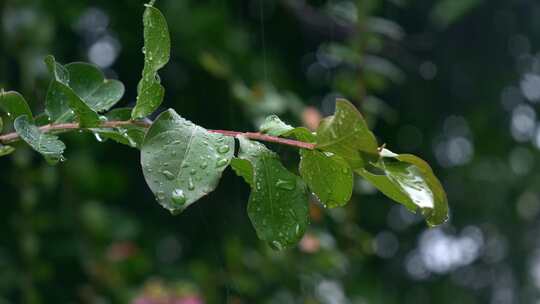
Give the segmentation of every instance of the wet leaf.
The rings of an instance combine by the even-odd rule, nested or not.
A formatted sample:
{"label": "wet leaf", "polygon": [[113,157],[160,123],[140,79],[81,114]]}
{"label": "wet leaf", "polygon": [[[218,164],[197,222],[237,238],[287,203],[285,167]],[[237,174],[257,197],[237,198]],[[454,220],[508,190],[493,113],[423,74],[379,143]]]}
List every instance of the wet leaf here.
{"label": "wet leaf", "polygon": [[144,46],[143,51],[145,59],[141,82],[139,82],[138,89],[137,103],[132,113],[132,118],[134,119],[146,117],[157,109],[163,100],[164,94],[164,89],[160,82],[157,72],[169,62],[170,54],[170,38],[167,23],[165,18],[159,10],[148,4],[143,16],[144,32]]}
{"label": "wet leaf", "polygon": [[[103,141],[107,139],[111,139],[119,143],[136,148],[141,148],[147,128],[141,126],[133,125],[119,128],[92,128],[91,130],[99,141]],[[131,108],[118,108],[110,111],[105,115],[108,121],[125,121],[130,119],[131,115]]]}
{"label": "wet leaf", "polygon": [[69,85],[73,90],[93,111],[98,112],[108,111],[111,108],[121,99],[124,94],[125,89],[121,82],[116,80],[106,79],[104,75],[100,69],[94,65],[81,62],[67,64],[65,67],[69,73]]}
{"label": "wet leaf", "polygon": [[24,115],[17,118],[14,123],[15,129],[21,138],[23,140],[27,143],[36,151],[43,155],[48,162],[54,164],[63,159],[62,155],[65,148],[64,143],[58,139],[58,137],[54,135],[44,133],[36,126],[31,123],[28,117]]}
{"label": "wet leaf", "polygon": [[342,157],[354,168],[360,168],[364,165],[363,153],[370,155],[377,155],[377,142],[375,136],[368,128],[367,124],[358,110],[349,102],[343,99],[338,99],[336,103],[336,110],[335,114],[322,120],[320,125],[317,130],[317,148],[325,151],[332,152]]}
{"label": "wet leaf", "polygon": [[15,150],[16,149],[11,146],[5,145],[0,144],[0,157],[6,156],[14,152]]}
{"label": "wet leaf", "polygon": [[343,206],[350,200],[352,194],[353,184],[353,173],[348,163],[342,158],[337,155],[329,155],[319,151],[300,150],[301,159],[299,169],[301,175],[311,190],[326,207],[333,208]]}
{"label": "wet leaf", "polygon": [[13,120],[20,116],[25,115],[31,120],[33,120],[33,116],[28,104],[24,98],[20,93],[13,91],[8,91],[6,92],[0,89],[0,109],[6,112],[9,117]]}
{"label": "wet leaf", "polygon": [[231,162],[231,166],[234,170],[236,174],[244,179],[246,183],[253,187],[254,183],[253,174],[253,167],[249,161],[244,159],[234,158],[233,158]]}
{"label": "wet leaf", "polygon": [[446,194],[441,184],[427,163],[414,155],[406,154],[397,155],[392,153],[386,157],[382,157],[374,166],[382,170],[385,175],[379,175],[371,173],[364,169],[359,169],[355,171],[370,182],[383,193],[390,198],[406,206],[409,210],[414,211],[420,209],[422,213],[426,218],[427,223],[432,226],[438,225],[444,223],[448,217],[448,204]]}
{"label": "wet leaf", "polygon": [[228,165],[234,153],[234,138],[212,133],[179,116],[174,110],[170,109],[160,114],[146,134],[141,152],[141,161],[144,174],[147,183],[162,206],[174,213],[184,210],[188,206],[215,189],[223,171]]}
{"label": "wet leaf", "polygon": [[273,136],[280,136],[293,130],[294,128],[291,126],[285,123],[276,115],[271,115],[265,118],[265,120],[259,128],[261,133],[264,133]]}
{"label": "wet leaf", "polygon": [[254,171],[250,174],[246,172],[247,165],[235,162],[234,168],[244,179],[253,181],[249,183],[252,188],[248,205],[248,215],[260,239],[266,241],[273,247],[277,249],[285,249],[297,243],[303,235],[308,224],[308,198],[305,184],[299,177],[289,172],[281,163],[277,155],[259,143],[250,141],[244,137],[239,137],[240,145],[239,159],[248,160]]}
{"label": "wet leaf", "polygon": [[99,115],[86,104],[75,92],[69,85],[71,82],[69,71],[64,67],[56,62],[53,56],[47,56],[45,61],[53,77],[48,90],[46,100],[46,111],[52,121],[56,123],[69,122],[75,116],[82,127],[92,127],[100,124]]}

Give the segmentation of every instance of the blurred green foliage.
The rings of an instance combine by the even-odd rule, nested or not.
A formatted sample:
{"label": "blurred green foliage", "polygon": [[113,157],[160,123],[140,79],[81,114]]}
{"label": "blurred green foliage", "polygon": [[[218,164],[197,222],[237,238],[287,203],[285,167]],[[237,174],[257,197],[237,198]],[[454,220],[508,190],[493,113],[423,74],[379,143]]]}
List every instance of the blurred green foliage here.
{"label": "blurred green foliage", "polygon": [[[453,217],[444,227],[429,230],[421,220],[357,180],[351,202],[345,209],[326,211],[315,201],[310,208],[312,224],[297,249],[277,253],[257,239],[245,211],[249,188],[228,170],[218,190],[174,218],[157,204],[142,178],[137,150],[109,142],[97,143],[91,135],[65,134],[67,162],[51,167],[22,145],[11,157],[0,158],[1,223],[0,246],[0,303],[174,303],[253,303],[536,303],[540,296],[539,198],[537,104],[540,97],[539,30],[540,4],[533,0],[455,1],[358,0],[276,1],[264,0],[227,1],[163,0],[157,2],[170,24],[172,51],[170,64],[159,73],[167,92],[164,104],[204,127],[253,131],[270,112],[287,121],[309,125],[320,115],[332,114],[335,96],[347,97],[363,110],[382,142],[396,143],[388,148],[395,152],[410,151],[432,162],[448,193]],[[49,78],[42,59],[51,52],[62,62],[91,61],[105,69],[107,78],[120,78],[126,86],[126,96],[120,106],[133,106],[144,59],[141,50],[143,1],[6,0],[1,2],[0,87],[22,92],[34,110],[41,111]],[[288,164],[297,162],[288,148],[274,147]]]}

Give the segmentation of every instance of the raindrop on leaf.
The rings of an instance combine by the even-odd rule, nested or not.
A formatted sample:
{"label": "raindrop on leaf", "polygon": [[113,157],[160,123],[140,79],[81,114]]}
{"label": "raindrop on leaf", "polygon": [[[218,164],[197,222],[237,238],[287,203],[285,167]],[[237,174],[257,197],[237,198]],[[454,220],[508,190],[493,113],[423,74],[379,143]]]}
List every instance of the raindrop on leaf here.
{"label": "raindrop on leaf", "polygon": [[172,191],[171,197],[173,202],[176,206],[180,207],[184,205],[186,201],[186,198],[182,189],[176,189]]}

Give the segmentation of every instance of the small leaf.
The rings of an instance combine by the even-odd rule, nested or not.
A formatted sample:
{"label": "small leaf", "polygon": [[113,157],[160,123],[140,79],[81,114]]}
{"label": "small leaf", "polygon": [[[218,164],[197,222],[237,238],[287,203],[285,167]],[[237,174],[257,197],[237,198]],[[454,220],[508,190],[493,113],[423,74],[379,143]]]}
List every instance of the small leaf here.
{"label": "small leaf", "polygon": [[59,140],[57,136],[44,133],[36,126],[32,124],[27,116],[20,116],[15,120],[14,125],[15,129],[21,138],[27,143],[36,151],[43,155],[48,162],[54,164],[63,159],[63,151],[65,150],[65,146],[63,142]]}
{"label": "small leaf", "polygon": [[147,183],[156,196],[159,203],[164,207],[174,213],[184,210],[188,206],[215,189],[224,170],[229,164],[234,153],[234,139],[223,135],[209,132],[205,129],[179,116],[174,110],[170,109],[160,114],[146,134],[141,152],[141,161],[144,174]]}
{"label": "small leaf", "polygon": [[66,85],[70,84],[69,83],[69,73],[66,68],[62,65],[58,63],[52,55],[49,55],[45,57],[44,61],[48,69],[54,80],[56,80]]}
{"label": "small leaf", "polygon": [[18,117],[23,115],[27,115],[30,120],[34,120],[33,119],[32,113],[26,101],[23,96],[19,93],[14,91],[10,91],[6,92],[0,89],[0,109],[6,112],[9,117],[14,120]]}
{"label": "small leaf", "polygon": [[[92,127],[100,124],[99,115],[86,104],[74,91],[69,85],[71,82],[69,71],[64,67],[55,61],[54,57],[48,55],[45,60],[47,66],[53,77],[48,90],[46,100],[46,111],[53,122],[58,123],[71,121],[74,114],[82,127]],[[77,75],[79,79],[75,79],[76,87],[81,88],[76,82],[80,79],[81,75]]]}
{"label": "small leaf", "polygon": [[343,206],[350,200],[352,194],[353,184],[353,173],[348,163],[336,154],[328,155],[320,151],[300,150],[301,160],[299,166],[299,170],[301,175],[309,187],[319,199],[326,207],[333,208]]}
{"label": "small leaf", "polygon": [[299,177],[289,172],[281,163],[277,155],[259,143],[250,141],[239,136],[240,146],[239,158],[250,162],[253,169],[252,174],[246,173],[247,166],[235,162],[234,168],[252,187],[248,205],[248,215],[260,239],[266,241],[276,249],[285,249],[297,243],[303,235],[308,224],[308,198],[305,184]]}
{"label": "small leaf", "polygon": [[60,122],[68,120],[74,114],[79,122],[81,127],[91,127],[98,126],[100,123],[99,115],[95,112],[69,87],[56,80],[49,88],[51,98],[53,103],[67,104],[70,110],[63,113],[56,122]]}
{"label": "small leaf", "polygon": [[285,123],[276,115],[271,115],[269,116],[268,116],[260,127],[260,132],[273,136],[280,136],[293,130],[294,128],[291,126]]}
{"label": "small leaf", "polygon": [[16,149],[11,146],[5,146],[1,144],[0,145],[0,157],[6,156],[14,152],[15,150]]}
{"label": "small leaf", "polygon": [[[103,141],[106,139],[111,139],[119,143],[127,145],[131,147],[140,148],[142,145],[146,131],[146,128],[141,126],[133,125],[119,128],[92,128],[91,130],[99,141]],[[127,108],[119,108],[109,111],[106,115],[107,121],[125,121],[130,119],[131,111],[133,109]]]}
{"label": "small leaf", "polygon": [[123,97],[125,89],[123,85],[120,81],[107,79],[99,68],[91,64],[80,62],[68,64],[65,66],[69,73],[69,85],[73,90],[93,111],[98,112],[108,111],[111,108]]}
{"label": "small leaf", "polygon": [[368,128],[367,124],[358,110],[349,102],[343,99],[338,99],[336,103],[336,110],[335,115],[323,119],[317,131],[317,148],[325,151],[332,152],[342,157],[354,168],[361,168],[364,163],[362,155],[364,153],[375,155],[377,154],[377,142],[375,136]]}
{"label": "small leaf", "polygon": [[132,113],[132,118],[135,119],[146,117],[157,109],[163,100],[164,94],[164,89],[160,82],[157,71],[166,65],[170,58],[170,38],[167,23],[165,18],[159,10],[148,4],[143,16],[144,32],[144,45],[143,52],[145,56],[145,62],[142,74],[142,78],[138,86],[138,90],[137,103]]}
{"label": "small leaf", "polygon": [[231,166],[234,170],[236,174],[244,179],[246,183],[253,187],[254,183],[253,172],[253,167],[249,161],[242,159],[237,158],[233,158],[231,162]]}
{"label": "small leaf", "polygon": [[381,169],[385,175],[378,175],[371,173],[364,169],[359,169],[355,171],[369,181],[388,197],[406,206],[409,210],[414,211],[418,208],[420,208],[425,217],[429,225],[434,226],[444,223],[448,217],[448,204],[446,194],[441,184],[427,163],[414,155],[406,154],[395,155],[395,156],[381,158],[374,166]]}

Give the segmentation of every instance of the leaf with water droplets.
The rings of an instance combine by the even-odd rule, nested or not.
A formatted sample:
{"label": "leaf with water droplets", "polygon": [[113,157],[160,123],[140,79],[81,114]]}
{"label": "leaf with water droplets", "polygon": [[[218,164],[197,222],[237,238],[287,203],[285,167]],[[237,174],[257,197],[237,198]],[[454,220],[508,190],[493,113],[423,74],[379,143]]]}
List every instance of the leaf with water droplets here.
{"label": "leaf with water droplets", "polygon": [[143,16],[144,34],[144,44],[143,51],[145,59],[141,82],[139,82],[138,89],[137,103],[132,112],[132,118],[135,119],[146,117],[158,108],[162,101],[164,96],[164,89],[159,80],[158,70],[165,66],[169,60],[170,56],[170,38],[167,23],[162,13],[151,5],[147,5]]}
{"label": "leaf with water droplets", "polygon": [[205,129],[179,116],[174,110],[170,109],[160,114],[146,134],[141,150],[141,163],[146,181],[162,206],[174,213],[181,211],[216,188],[222,173],[230,162],[234,153],[234,139],[223,135],[209,132]]}
{"label": "leaf with water droplets", "polygon": [[364,165],[363,154],[372,155],[376,155],[378,151],[376,138],[368,128],[367,124],[358,110],[349,101],[339,98],[336,102],[336,110],[335,114],[322,120],[317,130],[317,148],[326,151],[334,153],[342,157],[354,168],[360,168]]}
{"label": "leaf with water droplets", "polygon": [[267,117],[266,117],[265,121],[261,124],[260,129],[259,127],[261,133],[264,133],[273,136],[280,136],[285,134],[295,129],[291,126],[285,123],[276,115],[271,115]]}
{"label": "leaf with water droplets", "polygon": [[17,118],[14,123],[15,130],[16,130],[20,137],[36,151],[43,155],[48,162],[54,164],[63,159],[62,155],[65,148],[64,143],[58,139],[58,137],[54,135],[44,133],[36,126],[32,124],[26,115],[24,115]]}
{"label": "leaf with water droplets", "polygon": [[77,62],[68,64],[65,67],[69,74],[69,85],[73,90],[93,111],[98,112],[108,111],[111,108],[122,98],[125,90],[123,84],[119,80],[106,79],[102,71],[94,65],[87,63]]}
{"label": "leaf with water droplets", "polygon": [[[287,248],[297,243],[303,235],[308,224],[308,198],[306,186],[301,179],[284,168],[277,155],[259,143],[251,141],[243,137],[239,137],[240,145],[239,160],[233,161],[233,167],[237,173],[245,179],[252,188],[248,205],[248,215],[260,239],[264,240],[277,249]],[[249,162],[248,166],[245,161]]]}
{"label": "leaf with water droplets", "polygon": [[56,62],[53,56],[47,56],[45,61],[53,77],[48,90],[46,100],[46,111],[52,121],[58,123],[71,121],[74,115],[82,127],[91,127],[96,126],[100,123],[99,116],[93,109],[88,106],[85,102],[69,85],[71,81],[69,77],[69,71],[64,67]]}
{"label": "leaf with water droplets", "polygon": [[[111,139],[119,143],[130,146],[130,147],[139,148],[141,147],[146,131],[146,128],[136,125],[127,126],[116,128],[92,128],[91,131],[95,134],[102,139]],[[130,119],[131,115],[131,108],[118,108],[110,111],[105,115],[108,121],[125,121]]]}
{"label": "leaf with water droplets", "polygon": [[326,207],[333,208],[343,206],[350,200],[352,194],[353,184],[353,174],[349,165],[344,159],[337,155],[328,155],[323,152],[314,150],[300,150],[301,160],[299,166],[299,172],[309,187],[313,192]]}
{"label": "leaf with water droplets", "polygon": [[446,194],[440,182],[434,174],[430,166],[424,161],[414,155],[406,154],[398,154],[381,153],[384,155],[393,155],[389,157],[383,157],[372,165],[381,170],[384,175],[375,174],[363,168],[355,171],[360,175],[370,182],[384,194],[390,198],[404,205],[410,210],[414,212],[419,208],[426,219],[427,223],[432,226],[438,225],[444,223],[448,217],[448,204]]}
{"label": "leaf with water droplets", "polygon": [[20,116],[25,115],[31,120],[33,120],[33,116],[28,104],[24,98],[20,93],[13,91],[8,91],[6,92],[0,89],[0,109],[6,112],[9,117],[13,120]]}

